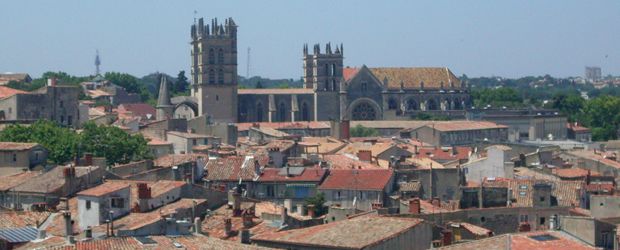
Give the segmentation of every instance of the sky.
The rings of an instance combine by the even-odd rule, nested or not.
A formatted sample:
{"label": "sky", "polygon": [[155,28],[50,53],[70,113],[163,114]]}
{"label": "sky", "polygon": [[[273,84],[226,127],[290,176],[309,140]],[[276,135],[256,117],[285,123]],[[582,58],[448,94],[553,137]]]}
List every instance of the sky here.
{"label": "sky", "polygon": [[385,1],[345,0],[332,1],[320,0],[244,1],[230,0],[212,1],[108,0],[104,1],[64,0],[53,1],[3,0],[0,4],[0,72],[25,72],[37,77],[47,71],[62,71],[77,75],[94,75],[94,58],[97,49],[101,53],[101,71],[118,71],[140,76],[161,71],[175,76],[181,70],[190,71],[190,27],[196,17],[224,19],[231,16],[238,25],[238,73],[244,77],[247,73],[247,48],[251,47],[249,75],[273,78],[300,78],[302,74],[302,44],[344,43],[344,64],[353,67],[364,65],[371,67],[449,67],[456,75],[517,77],[548,74],[559,77],[583,76],[585,66],[600,66],[604,74],[620,75],[620,0],[585,1],[561,0],[506,0],[430,1],[396,0]]}

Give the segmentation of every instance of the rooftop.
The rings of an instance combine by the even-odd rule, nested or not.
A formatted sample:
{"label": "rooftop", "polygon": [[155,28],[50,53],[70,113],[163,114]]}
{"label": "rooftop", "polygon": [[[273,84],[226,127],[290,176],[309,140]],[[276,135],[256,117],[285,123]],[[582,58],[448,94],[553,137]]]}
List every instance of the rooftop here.
{"label": "rooftop", "polygon": [[171,167],[197,161],[199,157],[200,158],[203,158],[205,161],[209,159],[207,154],[170,154],[168,155],[162,156],[154,160],[154,166],[163,167]]}
{"label": "rooftop", "polygon": [[193,133],[189,133],[174,131],[168,131],[167,134],[170,135],[174,135],[180,137],[192,139],[213,138],[213,136],[209,135]]}
{"label": "rooftop", "polygon": [[559,231],[536,231],[534,232],[510,234],[505,234],[489,238],[441,247],[438,249],[455,249],[464,250],[485,249],[489,250],[494,249],[531,250],[531,249],[548,250],[562,249],[581,250],[597,249]]}
{"label": "rooftop", "polygon": [[98,197],[102,196],[130,187],[130,185],[126,183],[118,182],[106,182],[100,185],[77,193],[78,196],[87,196]]}
{"label": "rooftop", "polygon": [[[259,182],[320,182],[326,174],[327,170],[317,167],[312,167],[308,168],[302,167],[286,167],[282,168],[265,168],[263,169],[259,178]],[[285,175],[288,169],[289,175]]]}
{"label": "rooftop", "polygon": [[361,161],[355,156],[350,154],[327,154],[323,156],[323,160],[327,161],[327,162],[331,163],[330,169],[334,170],[337,169],[381,169],[383,168],[373,163]]}
{"label": "rooftop", "polygon": [[240,180],[251,181],[258,177],[255,171],[255,161],[257,160],[260,166],[266,165],[269,160],[268,156],[264,155],[259,155],[255,156],[232,156],[209,161],[205,167],[205,179],[212,181],[236,181]]}
{"label": "rooftop", "polygon": [[251,238],[254,241],[275,242],[284,244],[301,245],[308,247],[325,247],[354,248],[358,249],[365,248],[394,237],[408,231],[421,223],[422,219],[409,218],[374,216],[361,216],[350,219],[311,227],[257,235]]}
{"label": "rooftop", "polygon": [[446,132],[458,131],[473,130],[490,129],[509,128],[504,125],[500,125],[493,122],[483,121],[452,121],[448,123],[437,123],[430,125],[425,125],[436,130]]}
{"label": "rooftop", "polygon": [[348,169],[344,170],[332,170],[320,186],[319,189],[328,189],[351,190],[374,190],[379,191],[384,189],[389,183],[392,178],[393,174],[392,170],[384,169]]}
{"label": "rooftop", "polygon": [[0,151],[17,151],[28,150],[34,148],[34,147],[40,145],[37,143],[32,143],[12,142],[0,142]]}
{"label": "rooftop", "polygon": [[16,94],[25,94],[30,93],[25,91],[15,89],[5,86],[0,86],[0,99],[6,98],[12,96]]}
{"label": "rooftop", "polygon": [[4,176],[0,176],[0,191],[6,191],[27,181],[35,176],[42,174],[42,172],[38,171],[33,171],[29,172],[24,172],[11,175]]}
{"label": "rooftop", "polygon": [[30,226],[34,227],[38,227],[42,223],[46,221],[51,214],[50,212],[43,212],[21,211],[2,211],[0,214],[0,229],[9,228],[16,228]]}
{"label": "rooftop", "polygon": [[550,184],[552,188],[552,196],[556,198],[558,206],[578,206],[580,203],[580,192],[584,187],[584,183],[581,181],[554,181],[530,179],[518,179],[496,178],[492,179],[488,178],[483,181],[483,187],[505,187],[511,189],[512,191],[511,197],[517,201],[511,204],[516,207],[533,207],[533,189],[536,184]]}
{"label": "rooftop", "polygon": [[389,68],[370,68],[370,70],[377,79],[389,89],[393,90],[397,90],[401,89],[401,84],[403,89],[461,89],[461,82],[448,68],[442,67],[391,67]]}
{"label": "rooftop", "polygon": [[245,94],[265,94],[263,95],[272,94],[313,94],[314,90],[313,89],[305,88],[290,88],[286,89],[276,88],[263,88],[261,89],[238,89],[238,94],[242,95]]}

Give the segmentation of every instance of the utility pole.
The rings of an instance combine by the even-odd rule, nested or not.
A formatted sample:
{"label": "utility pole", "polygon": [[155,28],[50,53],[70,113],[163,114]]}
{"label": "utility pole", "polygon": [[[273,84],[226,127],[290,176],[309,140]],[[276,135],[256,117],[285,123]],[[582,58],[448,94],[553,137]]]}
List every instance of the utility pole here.
{"label": "utility pole", "polygon": [[250,56],[251,52],[251,48],[249,46],[247,49],[247,53],[246,70],[246,79],[249,79],[250,75],[250,61],[251,57]]}

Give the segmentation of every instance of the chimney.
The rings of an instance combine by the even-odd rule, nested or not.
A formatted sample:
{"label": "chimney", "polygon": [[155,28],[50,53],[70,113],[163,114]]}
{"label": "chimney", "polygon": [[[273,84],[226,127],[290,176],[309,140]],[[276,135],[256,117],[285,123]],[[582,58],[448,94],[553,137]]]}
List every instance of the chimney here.
{"label": "chimney", "polygon": [[148,184],[144,183],[137,183],[138,193],[138,207],[140,212],[143,212],[149,210],[148,201],[148,200],[152,198],[151,195],[151,188],[146,185]]}
{"label": "chimney", "polygon": [[225,235],[227,236],[231,236],[232,234],[232,223],[230,218],[225,218],[224,220],[225,226],[224,224]]}
{"label": "chimney", "polygon": [[523,222],[519,224],[519,226],[518,231],[521,232],[527,232],[531,231],[531,227],[529,223],[527,222]]}
{"label": "chimney", "polygon": [[307,208],[308,216],[310,216],[312,218],[316,218],[316,214],[314,205],[308,205]]}
{"label": "chimney", "polygon": [[249,229],[245,228],[241,230],[241,235],[240,240],[242,244],[250,244],[250,233]]}
{"label": "chimney", "polygon": [[240,216],[242,211],[241,210],[241,193],[238,191],[231,190],[232,194],[231,195],[232,200],[231,201],[232,208],[233,212],[233,216],[236,217]]}
{"label": "chimney", "polygon": [[421,209],[420,200],[419,198],[414,198],[409,201],[409,213],[412,214],[419,214],[421,213]]}
{"label": "chimney", "polygon": [[441,202],[439,198],[438,197],[434,197],[433,199],[432,197],[431,204],[435,207],[441,207]]}
{"label": "chimney", "polygon": [[65,236],[68,242],[69,240],[70,242],[70,237],[74,236],[73,235],[73,227],[71,217],[71,212],[67,211],[66,211],[62,213],[65,224]]}
{"label": "chimney", "polygon": [[74,189],[74,185],[75,169],[73,166],[68,166],[70,167],[65,167],[63,170],[63,174],[65,182],[65,195],[69,195],[73,194]]}
{"label": "chimney", "polygon": [[458,150],[456,146],[454,145],[452,146],[452,150],[451,154],[452,156],[456,156],[458,154]]}
{"label": "chimney", "polygon": [[172,169],[172,177],[174,181],[176,181],[180,179],[179,168],[178,166],[174,166],[170,169]]}
{"label": "chimney", "polygon": [[252,227],[253,223],[253,214],[252,214],[247,210],[245,210],[242,214],[242,223],[244,228],[248,228]]}
{"label": "chimney", "polygon": [[372,155],[370,150],[359,150],[357,154],[359,160],[363,162],[371,162],[372,158]]}
{"label": "chimney", "polygon": [[84,165],[87,166],[92,166],[93,164],[93,154],[91,153],[85,153],[84,156],[85,160]]}
{"label": "chimney", "polygon": [[52,77],[51,77],[47,79],[47,85],[50,87],[55,87],[57,82],[56,78]]}
{"label": "chimney", "polygon": [[201,221],[200,217],[196,217],[194,220],[194,232],[197,234],[201,234],[202,221]]}
{"label": "chimney", "polygon": [[293,206],[292,203],[293,205],[292,199],[285,199],[284,202],[284,206],[288,211],[292,211]]}
{"label": "chimney", "polygon": [[450,230],[443,230],[442,233],[442,240],[443,246],[448,246],[452,244],[452,231]]}
{"label": "chimney", "polygon": [[302,204],[301,203],[297,205],[297,211],[299,215],[303,216],[307,216],[307,212],[306,207]]}
{"label": "chimney", "polygon": [[288,209],[285,207],[283,207],[281,211],[281,220],[283,225],[287,223],[286,222],[288,217]]}
{"label": "chimney", "polygon": [[342,120],[340,123],[340,127],[341,127],[340,131],[341,131],[339,140],[340,139],[349,140],[350,138],[350,121],[348,120]]}

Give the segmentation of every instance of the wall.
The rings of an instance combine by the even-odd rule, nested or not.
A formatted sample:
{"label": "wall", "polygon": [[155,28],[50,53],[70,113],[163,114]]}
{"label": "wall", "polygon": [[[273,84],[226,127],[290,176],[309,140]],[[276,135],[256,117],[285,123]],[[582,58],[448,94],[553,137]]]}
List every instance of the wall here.
{"label": "wall", "polygon": [[561,230],[569,234],[590,245],[598,247],[603,247],[610,250],[613,246],[613,238],[615,237],[614,230],[616,229],[616,225],[603,222],[597,220],[589,217],[573,216],[560,216],[559,218]]}
{"label": "wall", "polygon": [[598,219],[603,218],[613,218],[620,217],[620,209],[618,209],[620,206],[620,196],[595,195],[590,195],[590,206],[591,216]]}
{"label": "wall", "polygon": [[[78,196],[78,210],[79,226],[82,231],[89,226],[93,227],[99,225],[109,218],[110,212],[112,210],[114,219],[121,217],[129,213],[131,208],[130,204],[130,188],[129,187],[113,192],[101,197]],[[111,208],[111,199],[117,197],[124,199],[124,204],[122,208]],[[87,201],[91,201],[91,209],[86,209],[86,205]]]}
{"label": "wall", "polygon": [[[456,168],[448,168],[438,169],[440,168],[431,170],[427,169],[400,169],[396,170],[396,179],[398,182],[403,181],[420,181],[424,192],[422,198],[427,199],[437,197],[443,200],[456,199],[459,189],[459,185],[462,181],[461,171]],[[431,173],[432,175],[432,182],[431,179]]]}
{"label": "wall", "polygon": [[513,166],[509,159],[504,151],[496,147],[489,147],[487,151],[487,157],[476,160],[462,165],[463,172],[465,175],[467,181],[474,181],[480,183],[486,177],[492,177],[513,178]]}

